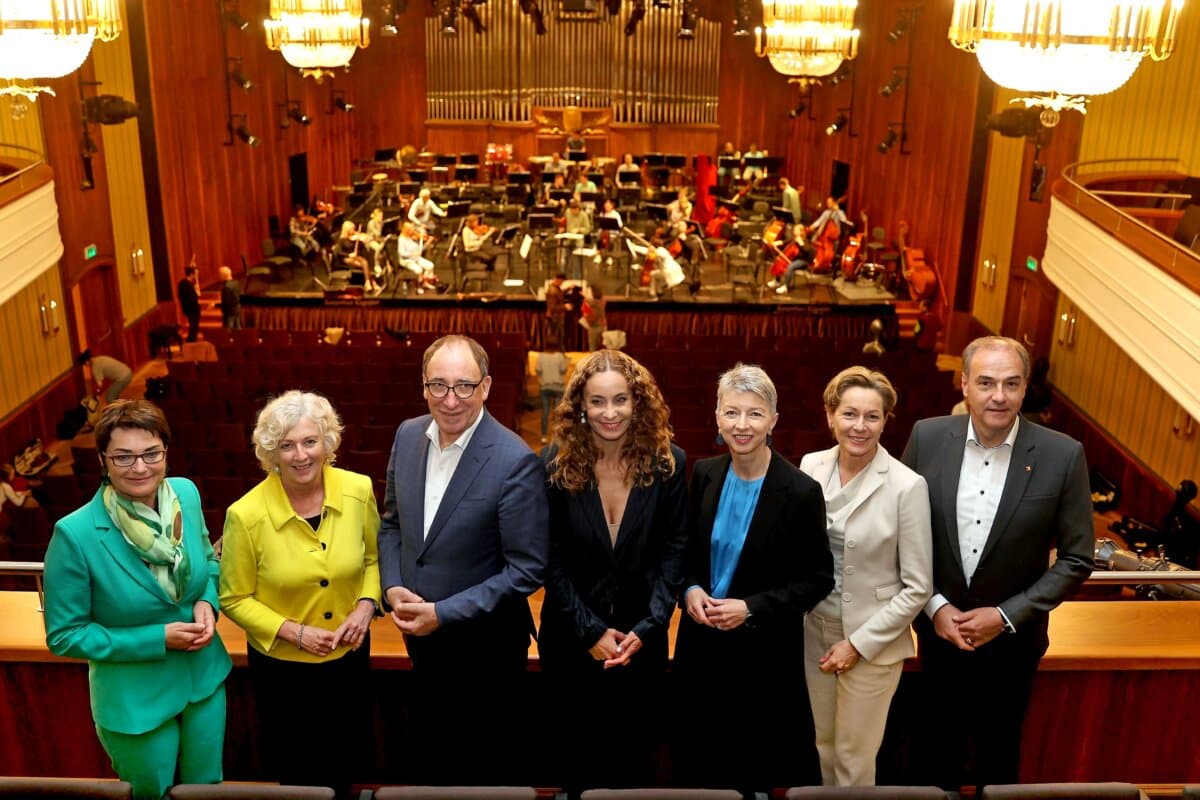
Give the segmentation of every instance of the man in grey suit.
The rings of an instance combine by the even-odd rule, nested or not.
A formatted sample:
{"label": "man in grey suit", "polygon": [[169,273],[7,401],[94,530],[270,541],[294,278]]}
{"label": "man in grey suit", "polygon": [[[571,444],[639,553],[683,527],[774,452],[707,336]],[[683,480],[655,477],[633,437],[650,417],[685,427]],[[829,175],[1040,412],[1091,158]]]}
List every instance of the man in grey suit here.
{"label": "man in grey suit", "polygon": [[414,719],[426,779],[489,782],[501,779],[497,770],[512,766],[503,744],[512,738],[497,734],[496,719],[512,720],[514,692],[512,678],[525,671],[533,622],[526,597],[542,585],[549,547],[547,503],[541,461],[517,435],[500,424],[483,409],[491,386],[487,354],[477,342],[466,336],[445,336],[434,342],[424,353],[421,383],[431,414],[403,421],[396,434],[388,468],[385,504],[379,535],[379,560],[383,591],[394,622],[404,635],[415,678]]}
{"label": "man in grey suit", "polygon": [[[971,342],[964,351],[962,388],[969,415],[926,419],[916,423],[902,460],[926,479],[930,495],[933,539],[934,594],[916,621],[920,655],[928,694],[925,774],[918,779],[958,791],[964,781],[978,786],[1018,782],[1021,729],[1038,663],[1048,647],[1048,613],[1076,591],[1092,570],[1094,537],[1087,467],[1080,443],[1018,416],[1029,375],[1029,357],[1022,344],[1004,337],[985,337]],[[965,742],[974,742],[973,770],[966,769]],[[1048,567],[1050,549],[1057,549],[1057,559]]]}

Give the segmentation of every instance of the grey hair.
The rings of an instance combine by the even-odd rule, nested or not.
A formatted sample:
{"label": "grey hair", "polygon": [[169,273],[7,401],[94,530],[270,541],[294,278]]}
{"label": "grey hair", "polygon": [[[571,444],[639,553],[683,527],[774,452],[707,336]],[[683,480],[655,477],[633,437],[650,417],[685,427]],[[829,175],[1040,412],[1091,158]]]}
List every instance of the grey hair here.
{"label": "grey hair", "polygon": [[256,456],[264,471],[270,472],[277,466],[279,442],[304,418],[311,420],[317,427],[324,442],[327,463],[332,464],[335,460],[343,429],[342,422],[328,400],[320,394],[291,390],[273,399],[260,411],[252,437]]}
{"label": "grey hair", "polygon": [[776,413],[778,396],[775,385],[766,372],[760,367],[739,362],[735,366],[721,375],[718,381],[717,399],[718,405],[718,411],[721,399],[726,393],[732,391],[753,393],[766,402],[772,414]]}
{"label": "grey hair", "polygon": [[978,350],[1010,350],[1016,353],[1022,364],[1023,377],[1028,380],[1030,373],[1031,363],[1028,351],[1020,342],[1012,338],[1000,336],[986,336],[977,338],[969,343],[964,350],[962,356],[962,371],[964,375],[970,375],[970,363]]}

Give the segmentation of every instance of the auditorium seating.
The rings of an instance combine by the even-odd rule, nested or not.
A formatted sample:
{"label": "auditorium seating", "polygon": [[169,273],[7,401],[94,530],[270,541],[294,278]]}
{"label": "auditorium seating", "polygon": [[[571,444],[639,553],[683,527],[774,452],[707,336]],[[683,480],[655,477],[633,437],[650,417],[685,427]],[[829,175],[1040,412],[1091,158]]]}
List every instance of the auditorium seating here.
{"label": "auditorium seating", "polygon": [[743,800],[742,793],[730,789],[669,788],[634,788],[632,789],[590,789],[581,793],[580,800]]}
{"label": "auditorium seating", "polygon": [[537,800],[537,791],[531,787],[452,786],[410,786],[396,787],[380,787],[373,794],[375,800]]}
{"label": "auditorium seating", "polygon": [[129,800],[132,796],[132,786],[126,782],[110,780],[37,777],[0,777],[0,798],[43,798],[47,799],[94,798],[101,800]]}
{"label": "auditorium seating", "polygon": [[335,793],[333,789],[325,787],[297,786],[249,783],[223,783],[221,784],[183,784],[172,787],[165,796],[171,800],[333,800]]}
{"label": "auditorium seating", "polygon": [[1135,785],[1127,783],[1107,782],[1103,783],[1056,783],[993,785],[984,787],[981,800],[1147,800],[1147,795]]}
{"label": "auditorium seating", "polygon": [[945,791],[937,787],[901,786],[860,786],[846,787],[807,786],[790,788],[786,794],[786,800],[947,800],[948,796]]}

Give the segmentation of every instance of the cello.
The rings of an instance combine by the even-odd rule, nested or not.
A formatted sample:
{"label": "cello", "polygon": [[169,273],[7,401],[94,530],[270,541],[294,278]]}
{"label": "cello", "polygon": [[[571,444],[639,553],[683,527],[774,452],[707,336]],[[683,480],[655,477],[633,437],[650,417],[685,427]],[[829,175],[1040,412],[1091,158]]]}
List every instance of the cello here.
{"label": "cello", "polygon": [[901,272],[907,284],[911,298],[918,301],[931,302],[936,295],[938,280],[936,272],[926,263],[923,249],[907,247],[905,240],[909,227],[907,221],[900,221],[898,229],[898,238],[900,253]]}
{"label": "cello", "polygon": [[862,256],[861,252],[869,225],[867,214],[864,210],[861,214],[863,226],[859,232],[851,235],[841,258],[841,268],[843,276],[847,281],[856,277]]}
{"label": "cello", "polygon": [[832,272],[837,243],[840,237],[840,227],[832,215],[812,243],[816,252],[812,268],[813,274],[822,274]]}

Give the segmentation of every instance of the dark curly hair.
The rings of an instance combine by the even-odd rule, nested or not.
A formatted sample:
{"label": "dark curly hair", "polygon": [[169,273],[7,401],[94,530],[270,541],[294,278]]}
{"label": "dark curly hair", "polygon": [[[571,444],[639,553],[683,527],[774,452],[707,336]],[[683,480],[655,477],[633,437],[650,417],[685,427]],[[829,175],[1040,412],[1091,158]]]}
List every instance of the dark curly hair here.
{"label": "dark curly hair", "polygon": [[621,373],[629,385],[633,414],[622,448],[621,459],[628,466],[631,486],[649,486],[657,475],[670,476],[675,471],[675,461],[671,449],[672,432],[669,423],[669,410],[652,375],[633,358],[618,350],[600,350],[589,354],[578,363],[562,400],[553,412],[553,430],[558,449],[550,470],[550,482],[572,493],[582,492],[595,483],[594,466],[599,456],[586,415],[584,393],[588,380],[600,372],[613,371]]}

